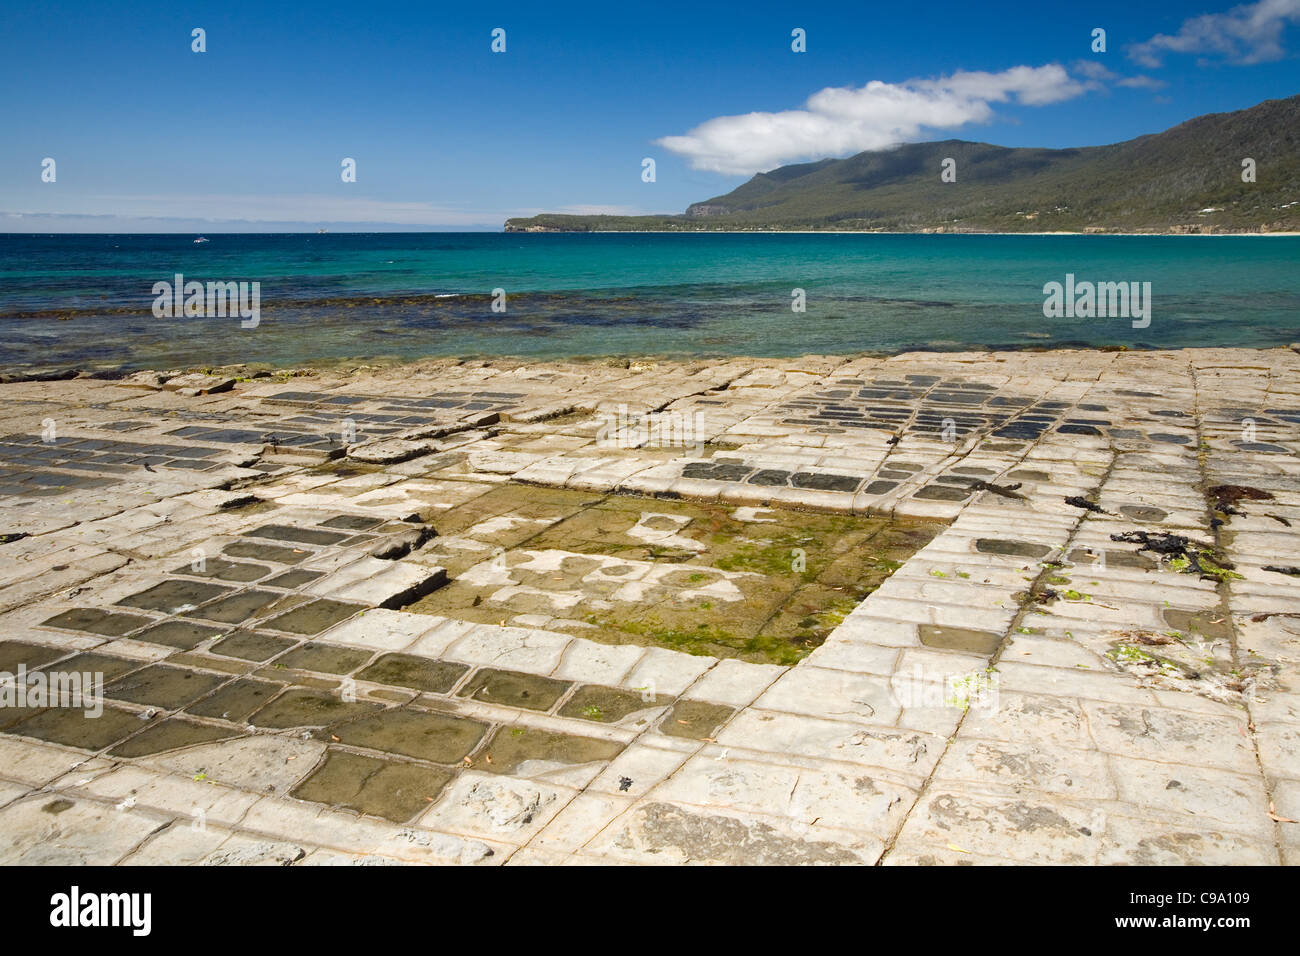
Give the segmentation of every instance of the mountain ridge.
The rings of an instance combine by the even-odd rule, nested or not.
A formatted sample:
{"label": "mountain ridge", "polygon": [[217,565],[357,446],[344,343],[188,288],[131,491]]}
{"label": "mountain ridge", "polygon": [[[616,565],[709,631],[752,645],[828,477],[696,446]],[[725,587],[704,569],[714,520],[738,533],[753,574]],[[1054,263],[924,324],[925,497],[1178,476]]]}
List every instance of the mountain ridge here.
{"label": "mountain ridge", "polygon": [[[749,231],[1219,233],[1300,231],[1300,97],[1264,101],[1245,110],[1197,116],[1167,130],[1108,145],[1062,148],[1012,147],[955,139],[901,145],[842,158],[788,165],[758,174],[728,193],[691,204],[683,213],[640,216],[579,216],[548,213],[505,221],[507,232],[660,231]],[[941,163],[948,158],[956,161],[956,182],[941,182]],[[1242,182],[1242,160],[1256,161],[1256,182]]]}

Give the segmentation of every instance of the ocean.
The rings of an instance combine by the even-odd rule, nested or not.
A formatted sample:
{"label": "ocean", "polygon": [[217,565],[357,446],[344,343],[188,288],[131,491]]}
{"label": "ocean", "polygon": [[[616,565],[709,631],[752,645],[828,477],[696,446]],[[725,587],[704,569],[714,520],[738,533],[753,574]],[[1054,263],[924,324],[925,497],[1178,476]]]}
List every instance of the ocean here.
{"label": "ocean", "polygon": [[[213,234],[202,244],[191,235],[0,235],[0,371],[15,373],[65,369],[156,368],[262,363],[275,366],[436,356],[529,358],[785,356],[985,348],[1274,346],[1300,341],[1300,237],[1184,237],[1017,235],[376,233],[372,234]],[[154,317],[154,286],[179,274],[188,282],[260,282],[260,319],[252,329],[231,316]],[[1077,282],[1150,283],[1150,324],[1124,317],[1044,317],[1045,284],[1066,283],[1067,273]],[[803,290],[804,311],[795,312],[796,290]]]}

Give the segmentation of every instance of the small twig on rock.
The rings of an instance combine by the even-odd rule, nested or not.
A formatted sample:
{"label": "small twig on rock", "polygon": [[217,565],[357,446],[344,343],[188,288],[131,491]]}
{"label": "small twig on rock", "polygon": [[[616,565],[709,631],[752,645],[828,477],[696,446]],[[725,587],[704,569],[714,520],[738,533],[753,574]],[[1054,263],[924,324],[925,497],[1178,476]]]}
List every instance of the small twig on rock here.
{"label": "small twig on rock", "polygon": [[1083,509],[1094,513],[1111,514],[1097,504],[1081,496],[1069,496],[1064,498],[1065,503],[1075,507]]}
{"label": "small twig on rock", "polygon": [[1018,500],[1027,500],[1025,496],[1016,492],[1023,484],[1019,482],[1009,485],[1000,485],[982,480],[978,480],[971,485],[972,490],[986,490],[1002,497]]}

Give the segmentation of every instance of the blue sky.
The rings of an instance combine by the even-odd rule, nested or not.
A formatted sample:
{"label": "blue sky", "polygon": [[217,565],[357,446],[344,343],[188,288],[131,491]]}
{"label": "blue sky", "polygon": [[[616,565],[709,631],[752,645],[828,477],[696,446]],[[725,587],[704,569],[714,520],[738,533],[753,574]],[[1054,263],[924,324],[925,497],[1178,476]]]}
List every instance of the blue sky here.
{"label": "blue sky", "polygon": [[[9,4],[0,45],[0,231],[251,231],[314,228],[497,229],[506,217],[545,211],[679,212],[689,203],[727,192],[758,169],[902,141],[962,138],[1013,146],[1090,146],[1159,131],[1191,117],[1300,93],[1300,0],[1261,0],[1257,3],[1188,2],[837,4],[782,3],[464,4],[369,2],[283,5],[273,2],[121,3]],[[340,181],[342,158],[357,159],[357,183]],[[791,29],[807,31],[807,53],[791,52]],[[1090,51],[1094,27],[1107,30],[1107,53]],[[207,53],[191,52],[193,27],[206,30]],[[506,53],[489,50],[494,27],[506,29]],[[642,158],[656,159],[656,182],[641,181]],[[56,182],[41,182],[43,158],[56,159]]]}

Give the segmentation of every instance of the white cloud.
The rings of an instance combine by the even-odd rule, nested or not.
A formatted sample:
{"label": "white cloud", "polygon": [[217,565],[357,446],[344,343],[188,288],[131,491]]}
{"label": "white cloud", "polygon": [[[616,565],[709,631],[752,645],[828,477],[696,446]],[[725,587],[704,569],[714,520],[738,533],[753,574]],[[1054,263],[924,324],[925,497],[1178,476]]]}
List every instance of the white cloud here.
{"label": "white cloud", "polygon": [[1072,71],[1089,79],[1089,88],[1099,88],[1106,83],[1126,88],[1161,89],[1168,85],[1166,82],[1146,75],[1123,76],[1112,71],[1096,60],[1077,60],[1071,66]]}
{"label": "white cloud", "polygon": [[560,206],[558,209],[538,210],[526,215],[535,215],[545,211],[576,215],[585,215],[636,216],[649,214],[644,210],[637,207],[622,205],[588,204]]}
{"label": "white cloud", "polygon": [[54,201],[38,190],[37,199],[27,208],[0,209],[0,231],[137,231],[187,232],[208,230],[267,231],[325,226],[336,231],[351,228],[442,229],[498,229],[507,218],[557,212],[584,215],[645,215],[646,210],[626,205],[578,205],[517,210],[471,210],[452,205],[315,194],[277,195],[213,194],[126,194],[81,196],[61,192]]}
{"label": "white cloud", "polygon": [[456,206],[422,202],[405,202],[356,197],[305,194],[291,195],[193,194],[161,195],[89,195],[60,194],[53,202],[42,194],[40,207],[21,211],[31,215],[71,215],[156,220],[182,219],[193,221],[261,223],[266,222],[318,222],[340,224],[363,224],[380,223],[404,226],[470,226],[498,224],[506,217],[504,213],[470,211]]}
{"label": "white cloud", "polygon": [[1128,45],[1128,57],[1149,68],[1161,67],[1165,54],[1204,54],[1216,56],[1237,64],[1251,64],[1281,59],[1285,54],[1281,36],[1288,24],[1300,22],[1300,0],[1260,0],[1256,3],[1240,5],[1222,14],[1207,14],[1185,20],[1175,35],[1158,34],[1145,42]]}
{"label": "white cloud", "polygon": [[802,109],[719,117],[704,122],[684,135],[663,137],[655,143],[688,158],[693,168],[744,176],[792,162],[812,160],[883,148],[920,137],[923,129],[955,129],[968,124],[987,122],[993,118],[992,104],[1014,101],[1027,106],[1040,106],[1074,98],[1093,86],[1075,79],[1059,64],[1035,67],[1018,66],[999,72],[961,71],[935,79],[916,79],[894,84],[875,80],[860,88],[826,88],[811,96]]}

